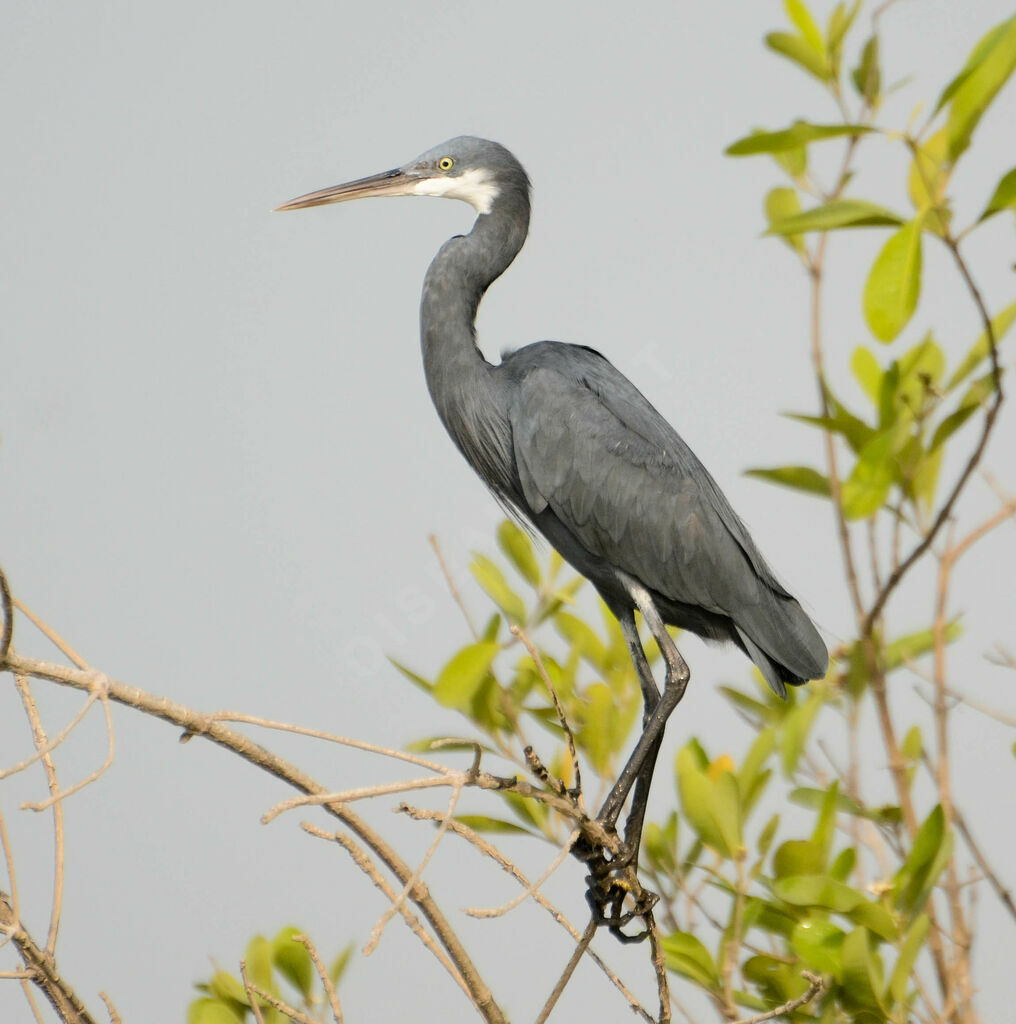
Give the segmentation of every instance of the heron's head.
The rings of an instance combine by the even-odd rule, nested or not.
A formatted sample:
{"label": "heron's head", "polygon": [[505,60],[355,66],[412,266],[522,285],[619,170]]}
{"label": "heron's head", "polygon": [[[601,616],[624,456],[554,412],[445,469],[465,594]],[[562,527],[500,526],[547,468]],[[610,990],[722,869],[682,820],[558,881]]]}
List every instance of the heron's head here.
{"label": "heron's head", "polygon": [[403,166],[378,174],[307,194],[280,205],[277,210],[291,210],[374,196],[422,195],[458,199],[469,203],[481,214],[489,213],[497,197],[509,191],[528,193],[529,181],[524,169],[510,152],[498,143],[469,136],[459,136],[433,148]]}

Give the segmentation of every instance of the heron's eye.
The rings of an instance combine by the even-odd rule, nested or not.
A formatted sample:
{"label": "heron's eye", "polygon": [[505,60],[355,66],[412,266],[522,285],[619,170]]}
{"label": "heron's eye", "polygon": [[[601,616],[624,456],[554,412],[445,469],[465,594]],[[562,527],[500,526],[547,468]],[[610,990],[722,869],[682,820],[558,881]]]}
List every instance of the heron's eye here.
{"label": "heron's eye", "polygon": [[454,160],[450,157],[442,157],[438,162],[438,166],[441,171],[449,171],[454,165]]}

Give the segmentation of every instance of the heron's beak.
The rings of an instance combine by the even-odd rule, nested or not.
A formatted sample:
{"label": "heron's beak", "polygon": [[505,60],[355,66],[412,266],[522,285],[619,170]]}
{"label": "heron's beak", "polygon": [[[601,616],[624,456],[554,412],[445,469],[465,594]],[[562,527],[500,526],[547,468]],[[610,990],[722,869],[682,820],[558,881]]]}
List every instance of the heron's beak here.
{"label": "heron's beak", "polygon": [[412,195],[417,181],[399,168],[300,196],[277,207],[278,211],[299,209],[375,196]]}

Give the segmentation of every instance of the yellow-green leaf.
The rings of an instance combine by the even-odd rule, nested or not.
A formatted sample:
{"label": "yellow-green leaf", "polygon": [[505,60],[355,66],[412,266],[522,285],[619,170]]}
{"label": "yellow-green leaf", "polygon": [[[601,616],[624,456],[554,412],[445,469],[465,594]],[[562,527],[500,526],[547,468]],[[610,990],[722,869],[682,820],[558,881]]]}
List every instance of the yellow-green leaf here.
{"label": "yellow-green leaf", "polygon": [[770,217],[770,226],[766,234],[793,234],[812,231],[825,231],[851,227],[894,226],[903,225],[904,219],[886,208],[867,201],[855,199],[841,199],[832,201],[803,212],[785,215],[781,218]]}
{"label": "yellow-green leaf", "polygon": [[856,124],[838,125],[818,125],[796,120],[789,128],[773,132],[757,131],[739,140],[727,147],[725,154],[731,156],[743,156],[792,150],[810,143],[839,137],[863,135],[875,130],[869,126]]}
{"label": "yellow-green leaf", "polygon": [[[982,332],[969,351],[947,382],[946,390],[951,391],[975,369],[984,360],[990,355],[990,346],[987,332]],[[997,346],[1016,320],[1016,302],[1013,302],[993,317],[991,320],[992,332]]]}
{"label": "yellow-green leaf", "polygon": [[828,478],[811,467],[801,466],[788,466],[771,468],[755,468],[744,471],[746,476],[764,480],[807,493],[828,497],[830,493],[830,486]]}
{"label": "yellow-green leaf", "polygon": [[534,587],[539,587],[541,579],[540,568],[534,553],[531,539],[515,522],[506,519],[497,527],[497,540],[501,549],[521,575]]}
{"label": "yellow-green leaf", "polygon": [[922,215],[918,215],[889,238],[878,255],[871,269],[864,289],[863,306],[866,320],[871,331],[880,341],[889,342],[896,338],[909,321],[915,310],[920,291],[922,259]]}
{"label": "yellow-green leaf", "polygon": [[821,81],[827,81],[832,74],[824,49],[817,49],[803,36],[785,32],[770,32],[765,37],[765,44],[773,51],[787,58]]}
{"label": "yellow-green leaf", "polygon": [[1016,67],[1016,14],[990,31],[976,47],[961,75],[962,79],[951,95],[947,126],[950,156],[954,160],[969,146],[972,134],[988,106]]}
{"label": "yellow-green leaf", "polygon": [[525,622],[526,610],[524,602],[509,586],[502,572],[491,560],[480,554],[474,553],[473,561],[470,565],[470,571],[481,587],[513,623],[519,624]]}
{"label": "yellow-green leaf", "polygon": [[908,174],[908,190],[911,201],[917,212],[928,211],[923,224],[924,229],[943,235],[951,216],[945,205],[945,195],[951,172],[948,156],[948,140],[946,130],[942,128],[918,147],[912,160]]}
{"label": "yellow-green leaf", "polygon": [[851,73],[851,79],[857,91],[869,106],[873,105],[879,96],[881,87],[881,74],[879,64],[879,45],[877,35],[872,35],[863,47],[859,64]]}
{"label": "yellow-green leaf", "polygon": [[853,471],[843,485],[841,493],[844,515],[851,520],[865,518],[875,513],[884,503],[894,482],[894,448],[897,438],[897,429],[890,429],[874,436],[862,450]]}
{"label": "yellow-green leaf", "polygon": [[[863,927],[856,929],[846,936],[841,947],[842,973],[842,984],[846,1003],[849,1008],[866,1011],[876,1015],[874,1020],[881,1021],[885,1019],[884,1011],[879,997],[880,981],[870,948],[867,931]],[[865,1017],[865,1022],[871,1018]]]}
{"label": "yellow-green leaf", "polygon": [[899,955],[887,988],[886,999],[896,1003],[901,1003],[905,1000],[909,981],[915,962],[923,947],[929,931],[930,920],[927,914],[921,913],[912,923],[900,947]]}
{"label": "yellow-green leaf", "polygon": [[301,933],[300,929],[289,926],[281,929],[272,940],[272,958],[276,967],[280,972],[306,1000],[310,995],[314,987],[315,970],[307,948],[302,943],[295,941],[294,936]]}
{"label": "yellow-green leaf", "polygon": [[765,211],[769,227],[767,234],[779,233],[783,235],[788,245],[799,253],[804,253],[804,243],[799,233],[781,231],[774,233],[774,225],[793,218],[800,210],[800,204],[798,194],[795,189],[786,187],[773,188],[767,195],[765,202]]}
{"label": "yellow-green leaf", "polygon": [[859,346],[854,352],[851,359],[851,368],[855,377],[873,403],[878,407],[880,400],[882,385],[882,369],[876,358],[870,350],[863,346]]}
{"label": "yellow-green leaf", "polygon": [[466,710],[472,698],[479,689],[488,674],[492,663],[499,650],[499,644],[491,642],[482,642],[466,646],[454,655],[441,671],[433,687],[433,695],[442,705],[460,710]]}
{"label": "yellow-green leaf", "polygon": [[788,16],[809,44],[818,51],[823,51],[825,44],[820,30],[814,20],[803,0],[784,0],[784,7]]}
{"label": "yellow-green leaf", "polygon": [[997,213],[1007,208],[1016,209],[1016,168],[1013,168],[1002,177],[995,189],[984,211],[978,220],[982,222]]}
{"label": "yellow-green leaf", "polygon": [[696,936],[685,932],[675,932],[663,938],[661,944],[665,955],[666,965],[668,969],[691,979],[705,988],[716,990],[719,986],[719,976],[717,968],[708,950]]}

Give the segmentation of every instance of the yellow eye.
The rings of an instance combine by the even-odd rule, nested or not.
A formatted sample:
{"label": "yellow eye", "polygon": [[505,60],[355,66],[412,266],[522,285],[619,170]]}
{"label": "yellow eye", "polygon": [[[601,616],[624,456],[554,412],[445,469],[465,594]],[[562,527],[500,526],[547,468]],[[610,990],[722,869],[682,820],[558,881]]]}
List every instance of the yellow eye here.
{"label": "yellow eye", "polygon": [[440,159],[438,163],[439,170],[448,171],[454,166],[454,160],[450,157],[447,156]]}

